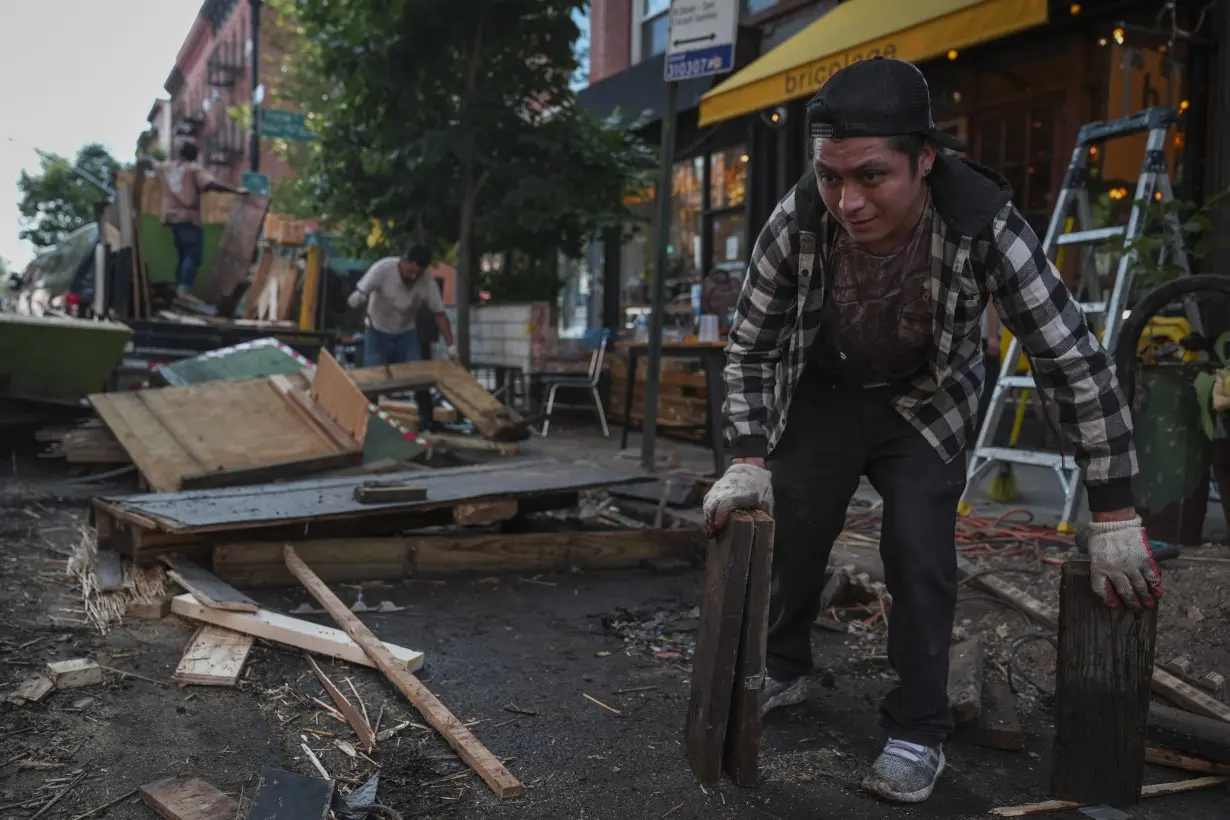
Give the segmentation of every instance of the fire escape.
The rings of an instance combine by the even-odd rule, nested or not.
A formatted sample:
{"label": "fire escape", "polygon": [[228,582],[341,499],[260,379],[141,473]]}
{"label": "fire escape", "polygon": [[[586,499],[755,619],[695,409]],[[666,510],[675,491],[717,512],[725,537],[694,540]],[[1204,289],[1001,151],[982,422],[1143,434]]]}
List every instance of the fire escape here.
{"label": "fire escape", "polygon": [[240,105],[249,101],[241,91],[246,65],[243,41],[237,36],[217,42],[207,60],[206,75],[210,97],[206,114],[205,135],[201,150],[201,161],[216,170],[233,168],[245,155],[246,131],[232,113]]}

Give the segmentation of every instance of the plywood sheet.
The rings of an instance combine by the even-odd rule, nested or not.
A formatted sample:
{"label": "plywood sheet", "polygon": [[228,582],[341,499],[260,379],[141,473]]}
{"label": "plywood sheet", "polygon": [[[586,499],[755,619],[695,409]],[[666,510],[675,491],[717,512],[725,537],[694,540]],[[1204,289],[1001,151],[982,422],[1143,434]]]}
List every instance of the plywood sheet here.
{"label": "plywood sheet", "polygon": [[257,473],[258,469],[285,466],[287,475],[293,475],[296,465],[321,470],[357,462],[362,451],[347,452],[307,417],[291,409],[265,379],[232,381],[90,396],[94,407],[139,468],[152,489],[165,492],[210,482],[237,484],[276,479],[285,475]]}
{"label": "plywood sheet", "polygon": [[268,197],[249,195],[236,198],[232,205],[229,217],[219,242],[212,268],[212,277],[208,294],[211,301],[216,302],[231,295],[240,283],[246,279],[263,225],[269,202]]}
{"label": "plywood sheet", "polygon": [[166,779],[140,787],[140,794],[144,803],[166,820],[217,820],[236,817],[240,808],[234,800],[199,778],[180,776]]}
{"label": "plywood sheet", "polygon": [[369,411],[369,402],[357,385],[328,351],[322,348],[319,354],[318,361],[311,387],[311,398],[327,416],[352,438],[359,443],[365,442]]}
{"label": "plywood sheet", "polygon": [[429,471],[418,470],[383,475],[381,480],[413,482],[427,487],[426,501],[383,504],[362,504],[353,499],[354,488],[371,479],[367,476],[343,476],[264,485],[258,488],[242,487],[100,498],[97,504],[109,513],[171,532],[202,532],[315,520],[328,517],[370,516],[379,511],[409,511],[451,508],[463,503],[492,498],[523,498],[642,481],[645,477],[593,465],[564,463],[545,459]]}
{"label": "plywood sheet", "polygon": [[187,684],[231,686],[235,685],[255,640],[252,636],[214,625],[206,624],[200,628],[188,645],[173,676],[174,680]]}

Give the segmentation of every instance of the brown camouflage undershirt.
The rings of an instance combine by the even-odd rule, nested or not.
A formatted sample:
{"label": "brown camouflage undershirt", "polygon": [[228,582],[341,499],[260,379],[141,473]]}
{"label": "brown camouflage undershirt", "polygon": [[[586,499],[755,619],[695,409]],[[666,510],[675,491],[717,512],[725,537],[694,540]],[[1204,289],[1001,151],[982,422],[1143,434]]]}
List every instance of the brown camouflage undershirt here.
{"label": "brown camouflage undershirt", "polygon": [[927,365],[934,351],[932,307],[928,283],[931,272],[932,205],[930,200],[908,244],[891,255],[877,256],[857,246],[848,233],[842,232],[833,249],[823,315],[813,349],[814,362],[851,383],[869,386],[912,377]]}

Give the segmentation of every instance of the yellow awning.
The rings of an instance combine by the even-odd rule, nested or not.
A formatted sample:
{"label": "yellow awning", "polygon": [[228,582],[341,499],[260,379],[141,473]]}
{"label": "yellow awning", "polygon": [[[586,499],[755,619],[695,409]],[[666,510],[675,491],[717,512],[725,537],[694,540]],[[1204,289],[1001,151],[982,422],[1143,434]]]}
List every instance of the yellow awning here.
{"label": "yellow awning", "polygon": [[702,126],[720,122],[816,93],[831,74],[855,61],[881,56],[921,62],[959,49],[994,40],[1047,22],[1047,0],[847,0],[828,13],[703,96],[698,117]]}

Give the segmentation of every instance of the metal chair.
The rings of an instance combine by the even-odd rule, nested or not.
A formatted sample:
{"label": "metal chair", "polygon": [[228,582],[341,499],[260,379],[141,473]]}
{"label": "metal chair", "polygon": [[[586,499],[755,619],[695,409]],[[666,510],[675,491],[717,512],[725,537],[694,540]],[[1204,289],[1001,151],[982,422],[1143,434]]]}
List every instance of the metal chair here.
{"label": "metal chair", "polygon": [[[585,332],[584,340],[587,347],[593,351],[586,376],[546,376],[543,380],[547,398],[542,433],[543,438],[548,435],[551,415],[556,405],[556,395],[560,388],[585,390],[590,393],[605,437],[609,437],[610,433],[598,387],[602,375],[605,354],[611,335],[609,329],[590,329]],[[582,405],[569,405],[580,409]]]}

